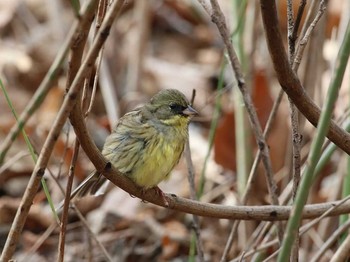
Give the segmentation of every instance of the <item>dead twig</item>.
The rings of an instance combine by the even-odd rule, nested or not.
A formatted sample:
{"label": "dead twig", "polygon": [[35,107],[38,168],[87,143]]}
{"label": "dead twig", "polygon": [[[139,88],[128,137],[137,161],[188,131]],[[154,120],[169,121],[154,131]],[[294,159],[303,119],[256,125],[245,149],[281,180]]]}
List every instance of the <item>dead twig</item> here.
{"label": "dead twig", "polygon": [[37,110],[44,100],[51,87],[57,76],[57,73],[63,64],[69,49],[77,40],[81,36],[82,32],[82,28],[85,28],[86,23],[89,23],[89,19],[92,19],[91,16],[87,15],[93,8],[90,1],[83,10],[81,15],[81,19],[73,24],[71,29],[66,38],[66,39],[56,57],[49,70],[42,81],[40,85],[26,107],[23,111],[18,120],[16,124],[12,127],[10,131],[1,145],[0,150],[0,165],[2,164],[8,151],[15,140],[29,119],[33,114]]}
{"label": "dead twig", "polygon": [[58,261],[63,262],[64,260],[65,241],[68,216],[70,197],[71,192],[74,178],[75,166],[78,157],[80,144],[78,140],[75,140],[73,156],[71,160],[68,177],[66,189],[66,194],[65,196],[63,209],[61,218],[60,227],[59,241],[58,248]]}
{"label": "dead twig", "polygon": [[[190,191],[191,199],[195,200],[197,199],[196,194],[195,186],[194,177],[195,174],[191,155],[190,148],[189,139],[186,144],[184,155],[186,160],[188,171],[188,179],[190,187]],[[198,256],[199,261],[204,261],[204,252],[202,240],[201,241],[200,226],[199,219],[197,215],[193,215],[193,231],[196,237],[196,244]]]}
{"label": "dead twig", "polygon": [[[272,0],[261,0],[260,3],[262,12],[263,22],[268,44],[269,50],[277,77],[280,84],[284,90],[304,116],[309,120],[312,125],[317,126],[320,114],[320,110],[319,108],[306,93],[299,80],[293,71],[289,64],[283,44],[281,33],[279,27],[278,28],[279,22],[277,16],[277,10],[276,3]],[[350,155],[350,135],[333,121],[332,120],[327,135],[327,137],[340,148]]]}
{"label": "dead twig", "polygon": [[[216,0],[211,0],[212,10],[211,16],[212,20],[216,25],[224,42],[225,46],[227,50],[231,65],[240,90],[242,94],[243,100],[248,113],[249,119],[251,123],[255,138],[259,148],[262,152],[262,159],[266,172],[266,178],[269,191],[272,202],[274,205],[278,205],[278,198],[276,193],[277,187],[275,182],[273,178],[273,174],[271,162],[269,155],[269,150],[263,135],[262,129],[258,119],[256,111],[253,105],[251,97],[248,91],[247,92],[243,76],[238,58],[234,49],[231,43],[224,16]],[[283,235],[282,224],[279,228],[280,234],[281,239]]]}
{"label": "dead twig", "polygon": [[[54,146],[60,132],[66,120],[75,104],[84,79],[97,56],[100,49],[107,37],[112,23],[120,12],[123,1],[114,1],[100,30],[97,37],[88,53],[71,86],[66,96],[46,140],[28,184],[12,225],[1,256],[0,260],[7,261],[11,259],[16,247],[25,222],[30,208],[33,202],[34,197],[39,187],[41,178],[44,174],[45,170]],[[97,3],[96,1],[91,1],[90,8],[94,9]]]}

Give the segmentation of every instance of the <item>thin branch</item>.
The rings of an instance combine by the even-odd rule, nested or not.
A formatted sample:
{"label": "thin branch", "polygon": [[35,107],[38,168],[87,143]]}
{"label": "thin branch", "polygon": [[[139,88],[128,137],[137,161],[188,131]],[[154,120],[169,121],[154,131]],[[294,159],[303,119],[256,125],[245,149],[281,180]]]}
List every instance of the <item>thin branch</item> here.
{"label": "thin branch", "polygon": [[[291,206],[227,206],[208,203],[204,203],[179,197],[174,195],[164,194],[169,204],[169,208],[187,213],[201,216],[231,219],[254,220],[265,220],[269,221],[284,220],[289,218]],[[128,193],[139,198],[156,205],[165,207],[164,201],[152,190],[142,193],[142,190],[123,174],[113,168],[104,157],[93,142],[91,136],[87,130],[80,110],[74,110],[71,115],[71,120],[82,147],[93,164],[102,174],[114,184]],[[322,214],[327,210],[339,202],[329,202],[329,203],[306,205],[304,209],[303,218],[314,218]],[[345,203],[333,210],[327,215],[332,216],[345,213],[350,211],[350,203]]]}
{"label": "thin branch", "polygon": [[133,16],[132,21],[133,19],[134,28],[131,30],[130,35],[132,41],[130,41],[130,45],[128,56],[127,70],[126,79],[126,86],[125,90],[128,90],[128,92],[134,92],[139,90],[140,88],[144,65],[145,49],[146,51],[149,36],[150,26],[150,1],[136,1],[134,5]]}
{"label": "thin branch", "polygon": [[[292,199],[295,200],[300,181],[301,173],[301,148],[302,136],[300,133],[299,121],[298,112],[296,107],[294,103],[289,98],[290,108],[292,135],[292,158],[293,174],[293,178]],[[299,239],[297,235],[293,245],[293,250],[291,258],[292,262],[298,261],[299,245]],[[299,232],[299,227],[296,231],[296,234]],[[291,57],[294,55],[292,54],[289,56]]]}
{"label": "thin branch", "polygon": [[[247,92],[240,65],[235,51],[232,45],[229,37],[224,15],[223,14],[216,0],[211,0],[212,10],[209,14],[216,25],[219,31],[227,49],[231,65],[238,83],[238,86],[242,94],[243,99],[256,140],[258,145],[259,151],[256,163],[258,164],[261,155],[266,172],[266,179],[271,199],[274,205],[278,205],[278,198],[276,193],[277,187],[273,178],[273,174],[271,162],[269,154],[269,150],[267,145],[254,107],[252,101],[250,94]],[[222,258],[223,261],[228,253],[236,231],[237,230],[239,221],[235,221],[230,233]],[[283,229],[281,224],[278,224],[278,229],[279,239],[282,240],[283,234]],[[253,175],[249,177],[253,179]],[[204,6],[205,10],[208,9]]]}
{"label": "thin branch", "polygon": [[350,234],[347,235],[347,236],[340,246],[337,250],[336,252],[330,261],[331,262],[340,262],[347,261],[348,257],[349,259],[350,241]]}
{"label": "thin branch", "polygon": [[[71,199],[71,191],[74,177],[75,167],[77,159],[79,152],[80,144],[77,138],[75,140],[73,156],[71,162],[68,177],[64,202],[62,214],[60,233],[58,251],[58,261],[64,261],[65,238],[66,232],[66,228],[68,219],[68,215],[69,203]],[[68,77],[66,86],[68,90],[74,79],[74,77],[77,73],[80,67],[83,54],[84,47],[87,39],[87,32],[84,38],[73,48],[69,65],[69,69]],[[87,117],[88,113],[88,108],[92,105],[93,101],[90,92],[88,91],[89,81],[91,77],[93,70],[91,68],[86,79],[85,78],[83,93],[82,103],[76,106],[82,106],[85,113],[84,116]],[[99,3],[97,10],[96,28],[94,36],[94,40],[96,38],[98,30],[100,29],[102,21],[105,15],[107,5],[107,1],[101,0]],[[102,53],[103,47],[102,47],[99,53],[98,57],[99,65],[102,57]],[[94,86],[96,90],[96,77],[97,73],[96,72]],[[98,68],[96,71],[98,72]]]}
{"label": "thin branch", "polygon": [[308,11],[300,33],[299,41],[304,37],[306,32],[310,25],[314,15],[317,3],[319,3],[320,0],[312,0],[308,9]]}
{"label": "thin branch", "polygon": [[255,108],[254,108],[251,97],[247,91],[246,88],[243,76],[237,56],[235,51],[230,41],[224,16],[216,0],[211,0],[212,8],[212,12],[211,16],[214,23],[216,24],[226,46],[230,60],[230,63],[238,83],[238,86],[242,94],[243,98],[253,129],[256,140],[259,147],[263,153],[263,161],[267,174],[268,185],[272,201],[273,204],[278,205],[278,199],[276,193],[277,186],[273,180],[272,175],[273,175],[269,153],[268,147],[264,138],[260,123],[259,123]]}
{"label": "thin branch", "polygon": [[[256,155],[252,166],[249,175],[247,183],[245,190],[242,195],[240,203],[242,205],[246,205],[248,201],[252,188],[254,182],[257,174],[257,169],[261,159],[262,151],[259,149]],[[264,136],[266,140],[272,127],[272,124],[275,119],[277,112],[282,100],[284,92],[283,89],[281,89],[274,103],[264,130]],[[240,222],[239,220],[235,220],[233,224],[221,258],[221,262],[225,261],[231,248],[234,239],[237,233],[238,226]]]}
{"label": "thin branch", "polygon": [[90,237],[92,237],[92,238],[101,250],[105,257],[108,262],[110,262],[114,261],[109,254],[105,248],[102,244],[97,238],[93,231],[91,229],[89,225],[89,224],[81,213],[76,207],[77,206],[73,205],[74,210],[77,215],[78,216],[80,220],[88,231]]}
{"label": "thin branch", "polygon": [[[292,135],[292,156],[293,184],[292,197],[294,201],[296,194],[300,182],[301,164],[301,153],[300,155],[301,147],[301,138],[298,114],[297,108],[296,107],[292,100],[288,97],[290,108],[290,112]],[[290,66],[292,66],[295,54],[295,44],[296,40],[294,19],[293,8],[293,3],[291,0],[287,0],[287,6],[288,28],[288,46],[289,54],[288,52]],[[293,244],[293,248],[290,260],[294,262],[298,261],[299,247],[299,238],[297,235],[299,228],[296,231],[296,236],[295,240]],[[299,23],[301,18],[302,14],[301,10],[303,10],[302,3],[299,7]]]}
{"label": "thin branch", "polygon": [[[187,140],[187,141],[184,154],[186,161],[188,169],[188,179],[190,187],[190,193],[191,199],[196,200],[197,198],[195,186],[194,177],[195,174],[191,155],[189,140]],[[199,219],[197,215],[193,215],[193,230],[196,237],[196,244],[198,256],[198,260],[200,261],[204,261],[204,250],[202,240],[201,241],[200,226]]]}
{"label": "thin branch", "polygon": [[[262,16],[269,50],[277,77],[280,84],[284,90],[304,116],[315,126],[317,126],[320,115],[320,109],[307,94],[301,84],[298,78],[292,70],[289,64],[283,44],[281,33],[279,27],[279,22],[277,16],[277,8],[274,0],[261,0],[260,3],[262,11]],[[330,140],[347,153],[350,154],[350,135],[340,127],[332,120],[327,135]]]}
{"label": "thin branch", "polygon": [[308,28],[305,34],[301,40],[300,41],[297,49],[292,68],[295,73],[298,71],[299,66],[301,62],[301,59],[307,43],[311,35],[311,34],[315,27],[318,22],[322,16],[326,8],[326,5],[325,0],[322,0],[320,3],[318,12],[317,13],[314,19]]}
{"label": "thin branch", "polygon": [[[100,49],[107,37],[113,21],[119,14],[124,1],[114,1],[100,30],[97,37],[87,55],[65,98],[46,140],[24,194],[12,225],[0,259],[2,261],[7,261],[11,259],[16,247],[24,225],[34,198],[39,187],[41,178],[43,177],[49,159],[60,132],[66,120],[74,106],[85,77],[97,56]],[[92,1],[93,11],[97,5],[97,1]]]}
{"label": "thin branch", "polygon": [[46,232],[41,233],[39,238],[36,241],[30,248],[22,259],[24,259],[21,261],[33,261],[33,257],[36,253],[37,251],[40,247],[49,237],[54,231],[57,227],[57,223],[55,222],[54,222],[44,231]]}
{"label": "thin branch", "polygon": [[[350,199],[350,196],[349,196],[337,202],[337,205],[333,206],[325,212],[320,216],[311,221],[305,225],[301,227],[299,234],[299,237],[303,235],[307,232],[323,219],[329,215],[335,209],[339,206],[343,204]],[[241,257],[246,258],[256,253],[274,245],[278,245],[278,241],[277,239],[275,240],[266,240],[269,242],[262,243],[260,246],[252,248],[254,250],[250,251],[246,251]],[[278,250],[272,255],[269,257],[274,257],[278,254]],[[261,241],[258,239],[256,239],[256,243],[258,243]],[[266,230],[262,230],[262,232],[264,236],[264,232],[268,231]],[[238,261],[238,259],[235,259],[231,261]]]}
{"label": "thin branch", "polygon": [[82,35],[82,32],[93,16],[86,14],[91,13],[92,8],[91,3],[95,1],[90,0],[89,2],[83,10],[80,20],[74,23],[55,59],[47,73],[30,101],[23,111],[18,120],[16,124],[12,127],[10,131],[1,145],[0,150],[0,165],[2,164],[8,151],[20,132],[22,130],[29,119],[42,103],[43,102],[53,83],[57,77],[57,73],[62,66],[68,52],[69,48],[77,42]]}
{"label": "thin branch", "polygon": [[300,3],[298,10],[296,19],[295,19],[293,31],[291,35],[291,41],[295,42],[294,43],[294,44],[298,37],[298,32],[300,25],[301,20],[303,15],[306,4],[306,0],[301,0]]}
{"label": "thin branch", "polygon": [[[261,126],[259,122],[255,108],[254,108],[250,94],[247,92],[243,76],[238,58],[230,40],[224,16],[217,1],[215,0],[211,0],[212,10],[211,16],[212,20],[216,25],[224,42],[225,46],[227,50],[230,62],[232,68],[240,90],[242,94],[243,99],[256,140],[259,148],[262,152],[262,159],[266,172],[266,176],[265,176],[267,183],[271,200],[274,205],[278,205],[278,198],[276,193],[277,187],[276,183],[273,178],[273,174],[271,162],[269,155],[269,149],[264,138]],[[281,224],[279,224],[278,229],[280,240],[283,236],[283,229]]]}
{"label": "thin branch", "polygon": [[[333,212],[336,208],[343,204],[350,199],[350,196],[349,196],[337,202],[337,205],[335,205],[330,208],[320,216],[311,221],[305,225],[301,227],[299,234],[299,237],[303,235],[307,232],[323,219],[329,216],[329,214]],[[245,258],[246,258],[258,252],[266,249],[274,245],[278,245],[278,241],[277,239],[275,240],[270,240],[269,242],[263,243],[259,246],[258,247],[254,247],[252,251],[247,251],[240,257]],[[273,253],[270,257],[275,257],[278,253],[279,249]],[[238,259],[235,259],[231,261],[238,261]]]}
{"label": "thin branch", "polygon": [[212,9],[210,5],[209,6],[209,1],[207,0],[198,0],[198,1],[205,11],[209,14],[213,13],[212,12]]}
{"label": "thin branch", "polygon": [[[261,150],[259,150],[254,160],[249,176],[246,188],[241,200],[242,205],[246,204],[252,187],[251,188],[252,183],[255,179],[257,168],[261,158]],[[268,120],[264,132],[264,136],[266,140],[276,114],[283,97],[284,91],[282,88],[275,101]],[[293,35],[297,32],[304,8],[304,0],[302,0],[299,7],[296,20],[293,29]],[[239,221],[235,221],[232,227],[225,249],[228,254],[228,246],[231,246],[235,235],[237,230]],[[308,38],[305,40],[308,41]],[[299,140],[301,139],[296,139]],[[224,253],[225,255],[225,250]]]}
{"label": "thin branch", "polygon": [[284,261],[289,258],[291,244],[294,240],[295,235],[295,231],[301,221],[301,217],[305,203],[306,203],[308,194],[310,190],[313,180],[315,168],[321,155],[321,151],[325,138],[326,134],[329,129],[330,123],[335,102],[338,97],[340,88],[345,72],[350,53],[350,25],[349,22],[346,31],[336,59],[336,66],[333,71],[333,76],[329,85],[327,96],[325,101],[315,137],[312,142],[306,165],[300,187],[297,193],[295,204],[293,206],[293,214],[288,222],[286,235],[278,257],[278,261]]}
{"label": "thin branch", "polygon": [[223,253],[221,257],[220,262],[224,262],[227,260],[229,252],[230,252],[232,245],[233,242],[235,238],[237,233],[238,227],[241,221],[239,220],[235,220],[232,225],[231,230],[229,234],[229,236],[224,249]]}
{"label": "thin branch", "polygon": [[350,220],[347,220],[345,223],[340,226],[333,232],[331,236],[328,237],[326,241],[322,246],[323,247],[319,248],[315,255],[313,256],[311,261],[309,262],[316,262],[321,260],[324,254],[327,250],[327,249],[331,248],[334,244],[340,237],[343,234],[349,229],[350,225]]}
{"label": "thin branch", "polygon": [[[195,185],[195,173],[192,159],[191,154],[189,139],[188,138],[186,145],[184,154],[186,161],[188,169],[188,180],[190,188],[190,193],[191,199],[196,200],[197,200],[197,197]],[[195,242],[196,240],[196,244],[198,256],[198,260],[200,261],[204,261],[204,251],[203,244],[200,233],[200,225],[198,216],[194,215],[193,216],[193,230],[196,237]],[[190,104],[193,105],[196,94],[196,90],[194,89],[193,88],[192,95],[192,96]]]}
{"label": "thin branch", "polygon": [[[295,41],[293,41],[292,36],[293,31],[294,27],[294,20],[293,5],[293,1],[291,0],[287,0],[287,28],[288,28],[287,32],[288,38],[288,42],[289,56],[290,56],[295,53]],[[290,60],[292,60],[291,58]]]}
{"label": "thin branch", "polygon": [[59,237],[58,252],[58,257],[57,261],[62,262],[64,261],[65,239],[66,235],[66,228],[67,226],[70,196],[74,178],[75,167],[77,159],[78,159],[79,149],[80,145],[78,140],[77,139],[75,140],[73,156],[71,160],[68,177],[64,202],[63,210],[61,218],[60,231]]}

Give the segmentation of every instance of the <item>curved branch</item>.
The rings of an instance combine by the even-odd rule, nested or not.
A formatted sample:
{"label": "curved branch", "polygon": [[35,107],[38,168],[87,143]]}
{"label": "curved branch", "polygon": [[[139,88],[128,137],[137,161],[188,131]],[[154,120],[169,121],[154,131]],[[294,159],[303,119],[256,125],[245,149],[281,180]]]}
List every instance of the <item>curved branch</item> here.
{"label": "curved branch", "polygon": [[[320,115],[320,109],[306,93],[300,81],[290,66],[284,47],[278,21],[276,5],[274,0],[261,0],[260,2],[263,21],[269,51],[279,83],[283,89],[300,111],[308,120],[312,125],[317,126]],[[350,134],[340,127],[333,121],[330,124],[329,130],[327,136],[333,143],[350,155]]]}
{"label": "curved branch", "polygon": [[[229,206],[207,203],[203,203],[169,194],[166,194],[166,198],[169,204],[169,208],[191,214],[208,217],[229,219],[252,220],[264,220],[269,221],[288,220],[291,210],[291,206]],[[154,190],[149,190],[143,193],[141,189],[125,176],[110,166],[94,144],[90,135],[86,128],[82,113],[80,108],[76,107],[72,112],[70,118],[72,124],[83,149],[98,171],[102,172],[104,176],[114,184],[130,194],[137,197],[159,206],[164,206],[164,202]],[[303,217],[309,219],[318,217],[329,209],[339,204],[341,201],[309,205],[305,206]],[[350,203],[349,201],[332,210],[328,215],[333,216],[350,212]]]}
{"label": "curved branch", "polygon": [[[297,77],[293,72],[289,65],[288,60],[282,42],[278,26],[276,7],[273,0],[266,0],[261,2],[264,23],[268,37],[268,42],[273,62],[281,85],[286,92],[304,115],[316,126],[320,114],[320,110],[306,94]],[[265,220],[269,221],[286,220],[290,217],[291,206],[227,206],[200,202],[166,194],[166,197],[169,204],[169,208],[180,211],[196,215],[217,218],[249,220]],[[80,107],[76,106],[71,114],[70,119],[82,147],[97,169],[108,179],[117,186],[130,194],[159,206],[164,206],[164,202],[152,189],[144,192],[125,176],[116,170],[110,167],[107,161],[98,150],[87,130]],[[310,205],[305,206],[303,214],[303,219],[309,219],[317,217],[333,207],[334,209],[326,215],[333,216],[350,212],[350,205],[349,201],[340,205],[340,201],[327,203]],[[349,134],[332,122],[328,136],[332,141],[349,154],[350,152],[350,139]],[[337,204],[340,207],[334,208]]]}

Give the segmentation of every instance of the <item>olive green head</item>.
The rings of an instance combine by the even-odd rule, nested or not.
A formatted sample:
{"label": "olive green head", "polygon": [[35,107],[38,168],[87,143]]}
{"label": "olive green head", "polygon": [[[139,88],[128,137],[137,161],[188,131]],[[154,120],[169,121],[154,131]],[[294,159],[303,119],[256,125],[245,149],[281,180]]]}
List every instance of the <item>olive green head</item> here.
{"label": "olive green head", "polygon": [[172,125],[175,124],[182,124],[182,122],[189,122],[191,116],[196,115],[197,111],[193,109],[184,94],[177,90],[173,89],[164,89],[152,97],[147,107],[155,117],[164,123]]}

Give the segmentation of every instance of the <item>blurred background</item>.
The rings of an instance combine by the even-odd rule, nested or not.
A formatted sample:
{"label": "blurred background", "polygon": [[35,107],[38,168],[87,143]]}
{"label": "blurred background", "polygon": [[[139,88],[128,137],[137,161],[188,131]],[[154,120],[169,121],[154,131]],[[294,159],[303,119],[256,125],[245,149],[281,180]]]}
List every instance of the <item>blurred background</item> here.
{"label": "blurred background", "polygon": [[[85,89],[96,93],[87,124],[96,144],[101,148],[114,123],[125,113],[149,100],[152,95],[164,88],[180,89],[190,100],[195,89],[194,106],[199,113],[190,126],[190,145],[195,174],[195,181],[200,201],[228,205],[239,205],[257,149],[257,146],[232,69],[227,63],[224,45],[216,27],[200,4],[196,0],[129,1],[114,23],[101,55],[103,59],[93,70],[98,73],[97,89],[91,80]],[[188,261],[193,251],[193,219],[190,215],[144,203],[114,186],[106,195],[86,198],[76,203],[82,214],[87,218],[90,228],[115,261]],[[0,78],[18,116],[24,110],[40,85],[67,38],[69,31],[76,20],[77,1],[45,0],[1,0],[0,5]],[[240,60],[246,83],[253,100],[261,126],[265,127],[272,109],[281,89],[275,76],[266,42],[258,1],[221,1],[220,5],[230,29],[233,44]],[[345,0],[327,1],[325,12],[312,33],[304,53],[298,73],[301,83],[317,105],[322,106],[331,79],[335,61],[350,15],[350,2]],[[4,245],[12,221],[33,169],[34,163],[21,134],[11,146],[0,168],[0,248]],[[46,261],[56,258],[59,230],[42,188],[37,194],[26,223],[16,255],[16,260]],[[282,193],[292,178],[292,154],[289,105],[287,97],[283,96],[267,138],[274,175],[278,188],[278,194]],[[33,113],[25,129],[36,152],[40,151],[64,98],[69,62],[69,54],[62,64],[56,68],[56,76],[38,110]],[[322,168],[309,197],[309,203],[319,203],[339,199],[349,164],[348,156],[340,150],[336,150]],[[55,205],[64,198],[57,182],[64,188],[73,152],[74,132],[68,121],[57,142],[44,177]],[[72,212],[67,229],[65,261],[106,261],[105,256],[77,215]],[[230,221],[205,218],[200,218],[200,232],[206,261],[220,261],[231,227]],[[323,220],[306,234],[301,243],[301,261],[311,258],[340,223],[338,218]],[[190,198],[188,170],[184,157],[173,171],[170,179],[159,185],[164,192]],[[260,221],[241,222],[238,229],[239,237],[235,239],[229,254],[230,259],[239,258],[243,251],[252,250],[263,242],[254,243],[254,233]],[[248,205],[263,205],[270,204],[263,168],[259,165],[252,192],[248,198]],[[348,67],[334,111],[334,118],[341,126],[348,117],[350,76]],[[0,144],[4,142],[16,120],[2,90],[0,97]],[[302,136],[301,160],[304,164],[315,130],[303,116],[299,115],[300,132]],[[95,169],[82,150],[75,167],[75,186]],[[310,25],[309,12],[312,20],[318,9],[318,1],[307,1],[299,33]],[[280,26],[287,47],[287,12],[286,1],[278,1]],[[93,24],[85,51],[91,46],[96,24]],[[322,257],[326,262],[333,253],[335,246],[331,246]],[[264,250],[264,255],[272,254],[277,246]],[[300,1],[293,1],[295,15]]]}

